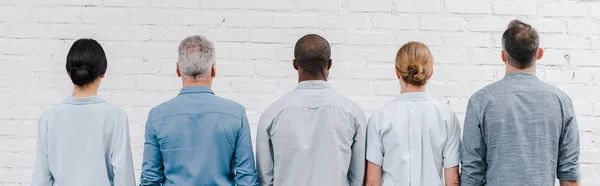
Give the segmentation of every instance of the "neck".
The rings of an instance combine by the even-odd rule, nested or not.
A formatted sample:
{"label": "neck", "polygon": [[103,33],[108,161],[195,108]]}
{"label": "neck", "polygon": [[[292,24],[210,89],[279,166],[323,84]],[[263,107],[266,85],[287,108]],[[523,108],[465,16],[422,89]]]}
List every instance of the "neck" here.
{"label": "neck", "polygon": [[182,83],[183,87],[194,86],[206,86],[212,88],[211,86],[212,84],[212,78],[204,77],[196,77],[196,78],[185,76],[186,77],[182,77]]}
{"label": "neck", "polygon": [[298,82],[313,80],[318,80],[327,81],[327,76],[321,75],[323,74],[315,75],[311,75],[299,74],[299,77]]}
{"label": "neck", "polygon": [[520,72],[535,73],[536,71],[536,67],[537,66],[533,65],[530,67],[523,69],[519,69],[512,66],[508,64],[507,64],[505,69],[507,73]]}
{"label": "neck", "polygon": [[98,88],[98,86],[92,85],[88,85],[84,86],[75,86],[72,96],[74,97],[81,98],[89,97],[98,95],[97,94]]}
{"label": "neck", "polygon": [[405,85],[401,85],[401,94],[405,93],[416,92],[425,92],[425,86],[417,86],[409,84]]}

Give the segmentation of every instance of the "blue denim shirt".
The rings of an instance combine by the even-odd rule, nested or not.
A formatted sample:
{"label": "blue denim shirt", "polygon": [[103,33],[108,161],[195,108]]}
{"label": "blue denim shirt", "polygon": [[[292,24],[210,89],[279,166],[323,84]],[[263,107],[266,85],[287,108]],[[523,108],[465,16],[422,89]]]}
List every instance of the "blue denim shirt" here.
{"label": "blue denim shirt", "polygon": [[184,185],[257,185],[257,175],[255,167],[249,127],[244,107],[232,101],[216,96],[209,87],[197,86],[183,87],[178,96],[152,109],[149,114],[146,126],[142,171],[140,181],[142,186],[151,185],[161,185],[166,186],[175,185],[179,186]]}

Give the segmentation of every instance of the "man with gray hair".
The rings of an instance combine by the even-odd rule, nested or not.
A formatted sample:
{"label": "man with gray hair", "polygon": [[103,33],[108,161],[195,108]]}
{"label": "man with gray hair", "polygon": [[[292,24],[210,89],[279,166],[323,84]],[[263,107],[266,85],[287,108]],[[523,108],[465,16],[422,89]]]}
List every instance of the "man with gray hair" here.
{"label": "man with gray hair", "polygon": [[463,137],[461,185],[466,186],[498,186],[502,185],[519,186],[543,186],[554,185],[557,178],[562,186],[574,186],[579,184],[580,175],[579,168],[579,136],[576,117],[571,99],[559,89],[536,78],[536,61],[540,59],[544,52],[539,46],[539,36],[537,32],[532,26],[514,19],[509,25],[502,37],[503,49],[501,53],[502,59],[506,66],[506,74],[503,79],[487,86],[474,94],[469,100],[464,125]]}
{"label": "man with gray hair", "polygon": [[183,87],[178,96],[154,108],[150,111],[146,125],[143,161],[140,186],[223,185],[236,185],[240,186],[253,185],[258,185],[248,121],[244,107],[232,101],[216,96],[211,89],[212,81],[215,76],[215,55],[213,43],[202,36],[190,36],[182,41],[178,49],[179,54],[176,73],[182,80]]}

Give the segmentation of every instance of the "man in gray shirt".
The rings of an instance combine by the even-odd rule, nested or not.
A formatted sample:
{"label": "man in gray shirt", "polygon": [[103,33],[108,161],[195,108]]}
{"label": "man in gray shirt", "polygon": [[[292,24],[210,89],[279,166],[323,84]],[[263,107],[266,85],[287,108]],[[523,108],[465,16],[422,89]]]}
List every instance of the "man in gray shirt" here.
{"label": "man in gray shirt", "polygon": [[554,185],[556,178],[560,180],[562,186],[579,185],[579,133],[571,99],[559,89],[540,80],[535,76],[536,66],[536,60],[540,60],[544,52],[539,46],[539,35],[532,26],[516,20],[510,23],[502,38],[503,49],[502,58],[506,65],[506,74],[503,79],[488,86],[475,93],[469,100],[464,126],[463,139],[461,185],[476,186],[484,185],[537,186],[543,186]]}
{"label": "man in gray shirt", "polygon": [[295,186],[358,186],[363,184],[365,165],[366,118],[363,112],[358,106],[348,99],[334,91],[327,82],[330,67],[332,66],[330,45],[324,38],[315,34],[310,34],[301,38],[295,45],[293,65],[298,72],[299,82],[295,90],[283,96],[262,113],[258,126],[256,146],[257,154],[257,165],[260,185]]}

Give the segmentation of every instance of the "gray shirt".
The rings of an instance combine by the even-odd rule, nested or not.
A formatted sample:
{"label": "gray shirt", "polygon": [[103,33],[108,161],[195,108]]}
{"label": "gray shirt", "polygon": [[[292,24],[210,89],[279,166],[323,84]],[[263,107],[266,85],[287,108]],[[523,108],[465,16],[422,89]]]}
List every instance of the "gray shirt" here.
{"label": "gray shirt", "polygon": [[484,185],[541,186],[554,185],[556,178],[560,180],[579,180],[579,137],[577,124],[571,100],[568,96],[557,88],[538,79],[534,73],[507,73],[503,79],[484,88],[473,95],[469,101],[464,125],[463,140],[461,185]]}
{"label": "gray shirt", "polygon": [[33,175],[32,186],[123,186],[134,186],[135,182],[128,126],[126,113],[121,109],[96,96],[85,98],[79,98],[69,97],[60,104],[44,113],[39,122],[38,131],[38,139],[35,170]]}
{"label": "gray shirt", "polygon": [[324,185],[331,186],[362,185],[365,167],[366,118],[363,112],[356,104],[337,93],[324,81],[301,81],[296,89],[282,97],[268,108],[261,116],[259,123],[257,135],[257,165],[260,185],[295,186],[311,186]]}

